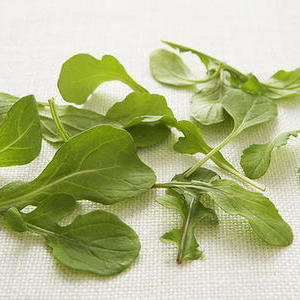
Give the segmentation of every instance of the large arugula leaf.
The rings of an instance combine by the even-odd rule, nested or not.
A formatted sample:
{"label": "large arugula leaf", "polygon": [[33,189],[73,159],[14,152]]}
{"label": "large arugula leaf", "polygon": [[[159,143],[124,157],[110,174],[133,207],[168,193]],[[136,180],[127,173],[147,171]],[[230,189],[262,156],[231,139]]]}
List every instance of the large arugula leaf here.
{"label": "large arugula leaf", "polygon": [[113,105],[108,111],[106,115],[110,120],[117,122],[123,125],[124,128],[128,130],[133,137],[137,146],[140,147],[144,147],[151,146],[160,142],[170,133],[168,126],[172,127],[176,126],[176,120],[171,109],[168,106],[166,100],[163,96],[155,94],[142,94],[137,92],[133,92],[127,96],[124,100]]}
{"label": "large arugula leaf", "polygon": [[5,214],[5,220],[7,225],[17,231],[29,231],[40,234],[45,237],[48,246],[52,248],[52,253],[60,262],[69,267],[77,270],[93,272],[105,276],[117,274],[129,267],[136,259],[139,253],[140,247],[140,243],[137,234],[114,214],[101,210],[97,210],[84,215],[77,216],[71,224],[66,226],[62,226],[58,224],[61,219],[73,211],[75,202],[73,198],[65,194],[55,194],[48,197],[38,205],[36,209],[27,214],[21,213],[15,208],[9,209]]}
{"label": "large arugula leaf", "polygon": [[1,117],[6,114],[14,103],[18,101],[19,98],[12,95],[5,93],[1,93],[0,91],[0,115]]}
{"label": "large arugula leaf", "polygon": [[[180,215],[182,219],[182,227],[179,229],[174,229],[164,234],[160,239],[166,242],[175,242],[178,246],[177,263],[182,263],[184,261],[198,259],[202,257],[202,252],[198,249],[199,245],[194,235],[195,228],[203,218],[208,218],[217,221],[217,216],[213,210],[204,206],[199,200],[204,197],[203,193],[187,188],[174,188],[169,190],[167,194],[157,198],[157,202],[166,207],[171,209],[175,209]],[[176,180],[188,181],[192,179],[195,180],[199,180],[207,182],[218,178],[218,175],[214,172],[210,170],[202,168],[199,168],[192,176],[191,178],[187,179],[181,174],[176,175],[172,180]]]}
{"label": "large arugula leaf", "polygon": [[127,85],[133,90],[138,91],[143,93],[147,93],[147,90],[142,87],[129,76],[125,69],[115,57],[108,55],[103,56],[101,60],[99,60],[88,54],[77,54],[68,59],[62,66],[58,81],[58,88],[64,100],[68,102],[72,102],[77,104],[81,104],[85,102],[90,94],[102,83],[108,81],[120,81]]}
{"label": "large arugula leaf", "polygon": [[291,136],[296,137],[300,131],[290,131],[281,134],[271,141],[267,143],[263,144],[255,144],[251,145],[243,151],[240,163],[247,177],[254,179],[262,177],[267,171],[271,161],[271,156],[273,151],[287,144],[288,140]]}
{"label": "large arugula leaf", "polygon": [[31,182],[25,183],[15,183],[4,186],[0,191],[0,212],[10,207],[14,206],[18,207],[28,203],[42,199],[45,195],[59,192],[68,194],[77,199],[84,199],[107,204],[112,204],[130,198],[137,196],[150,189],[155,182],[156,178],[154,172],[138,158],[134,142],[129,133],[124,130],[108,125],[101,125],[88,130],[72,138],[67,142],[61,146],[54,156],[52,160],[38,177]]}
{"label": "large arugula leaf", "polygon": [[287,246],[293,242],[293,234],[289,225],[282,219],[273,203],[266,197],[260,193],[252,192],[243,188],[234,182],[229,180],[216,180],[211,184],[211,188],[207,192],[208,194],[223,210],[232,215],[239,215],[247,219],[255,233],[268,244],[276,246]]}
{"label": "large arugula leaf", "polygon": [[[19,99],[19,100],[12,105],[0,126],[0,167],[19,165],[27,164],[37,157],[41,149],[41,135],[40,122],[35,99],[33,95],[29,95]],[[4,106],[1,107],[4,111]],[[14,102],[16,99],[12,99]]]}

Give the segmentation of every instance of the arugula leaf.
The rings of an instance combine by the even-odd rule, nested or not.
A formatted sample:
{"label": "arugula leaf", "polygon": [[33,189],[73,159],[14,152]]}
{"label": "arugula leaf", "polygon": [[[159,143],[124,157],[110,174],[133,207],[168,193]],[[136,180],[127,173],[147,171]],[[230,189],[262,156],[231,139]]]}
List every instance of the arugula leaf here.
{"label": "arugula leaf", "polygon": [[40,123],[35,100],[33,94],[22,98],[12,105],[0,127],[0,167],[19,165],[27,164],[37,157],[41,149],[41,136]]}
{"label": "arugula leaf", "polygon": [[[176,128],[181,131],[184,135],[184,137],[179,137],[178,141],[174,144],[174,150],[180,153],[186,153],[191,154],[200,153],[207,154],[212,152],[213,150],[206,142],[203,137],[200,129],[195,125],[189,121],[184,120],[177,122]],[[217,166],[225,170],[231,174],[237,177],[243,181],[259,189],[264,190],[264,189],[248,178],[242,174],[239,173],[232,164],[225,159],[221,152],[216,151],[210,158]],[[191,175],[198,170],[195,165],[191,169],[187,170],[186,175],[187,177]]]}
{"label": "arugula leaf", "polygon": [[239,215],[247,219],[255,233],[263,240],[267,243],[274,246],[287,246],[293,242],[293,234],[289,225],[282,219],[273,203],[266,197],[260,193],[251,192],[243,188],[233,181],[220,179],[209,183],[193,180],[189,182],[180,182],[176,181],[168,183],[159,184],[155,184],[154,187],[159,188],[173,188],[192,189],[199,190],[199,192],[206,192],[208,196],[216,202],[216,204],[226,212],[232,215]]}
{"label": "arugula leaf", "polygon": [[[207,218],[217,221],[217,216],[213,210],[204,206],[199,200],[204,197],[202,194],[191,189],[172,188],[174,189],[169,190],[167,194],[161,197],[158,197],[157,202],[165,207],[177,210],[181,217],[183,222],[181,229],[174,229],[164,234],[161,238],[162,241],[169,242],[175,242],[178,246],[178,250],[177,263],[181,263],[188,260],[195,260],[202,257],[202,252],[198,249],[199,245],[195,237],[194,231],[196,227],[202,219]],[[200,168],[192,176],[193,179],[197,179],[209,182],[214,179],[218,178],[218,175],[214,172],[208,169]],[[186,180],[182,174],[174,176],[173,180]]]}
{"label": "arugula leaf", "polygon": [[268,88],[267,95],[275,99],[282,99],[294,97],[300,95],[300,68],[297,68],[297,69],[290,71],[281,70],[272,75],[268,83],[264,85]]}
{"label": "arugula leaf", "polygon": [[291,136],[296,137],[300,131],[290,131],[281,134],[271,141],[265,144],[254,144],[245,149],[243,152],[240,163],[247,177],[255,179],[263,176],[266,172],[270,164],[272,152],[283,146],[287,144],[288,140]]}
{"label": "arugula leaf", "polygon": [[271,120],[277,116],[277,105],[273,101],[266,97],[261,95],[256,95],[247,93],[242,90],[232,88],[228,88],[223,99],[223,106],[229,115],[233,118],[234,122],[234,126],[232,132],[217,146],[213,149],[203,158],[197,163],[187,172],[187,176],[191,175],[193,172],[201,166],[235,137],[244,130],[250,127],[267,122]]}
{"label": "arugula leaf", "polygon": [[[56,107],[57,113],[64,127],[70,135],[70,136],[74,136],[86,130],[99,125],[111,124],[112,125],[121,127],[121,125],[109,119],[103,115],[97,113],[93,111],[68,105],[57,105]],[[55,124],[52,119],[49,107],[41,104],[39,104],[38,107],[42,128],[43,138],[51,143],[55,143],[59,144],[63,143],[61,137],[57,135],[56,128]]]}
{"label": "arugula leaf", "polygon": [[155,94],[142,94],[137,92],[133,92],[127,96],[124,100],[113,105],[107,112],[106,117],[111,120],[119,123],[132,134],[136,144],[139,147],[151,146],[159,142],[167,136],[171,130],[166,126],[176,126],[176,120],[171,109],[169,108],[165,99],[163,96]]}
{"label": "arugula leaf", "polygon": [[158,81],[164,84],[179,87],[190,86],[194,85],[198,83],[202,83],[207,81],[206,79],[202,80],[197,80],[187,65],[182,61],[181,57],[174,53],[164,49],[156,49],[150,56],[150,69],[153,77]]}
{"label": "arugula leaf", "polygon": [[201,124],[206,125],[210,125],[219,123],[224,121],[225,117],[225,112],[222,104],[222,100],[225,93],[225,86],[223,81],[219,79],[215,79],[208,87],[204,88],[192,96],[191,101],[191,116]]}
{"label": "arugula leaf", "polygon": [[125,69],[115,57],[108,55],[103,56],[101,60],[99,60],[88,54],[77,54],[68,59],[62,66],[58,82],[58,88],[64,100],[68,102],[72,102],[77,104],[81,104],[85,102],[90,94],[102,83],[108,81],[119,81],[129,86],[132,90],[139,91],[142,93],[147,93],[147,90],[134,81],[128,74]]}
{"label": "arugula leaf", "polygon": [[156,178],[154,172],[139,159],[137,155],[134,143],[130,135],[124,130],[108,125],[101,125],[88,130],[72,138],[59,148],[52,160],[38,177],[31,182],[20,184],[9,184],[0,189],[0,212],[13,206],[18,207],[42,199],[46,194],[57,193],[57,192],[69,194],[74,198],[79,200],[84,199],[107,204],[111,204],[140,195],[150,189],[155,182]]}
{"label": "arugula leaf", "polygon": [[199,58],[204,65],[208,71],[210,71],[221,65],[223,70],[225,70],[229,72],[232,78],[231,77],[231,82],[236,85],[244,82],[248,79],[247,75],[244,74],[226,63],[204,53],[194,49],[185,46],[170,42],[165,41],[161,41],[171,47],[180,51],[181,52],[190,52],[194,54],[199,57]]}
{"label": "arugula leaf", "polygon": [[282,219],[273,203],[266,197],[259,193],[257,193],[246,190],[234,182],[229,180],[218,180],[213,182],[211,188],[207,193],[223,210],[232,215],[239,215],[247,219],[255,233],[268,244],[276,246],[287,246],[293,242],[293,234],[289,225]]}
{"label": "arugula leaf", "polygon": [[[68,267],[78,270],[93,272],[105,276],[118,274],[130,266],[136,259],[139,253],[140,247],[139,238],[135,232],[115,215],[101,210],[97,210],[84,215],[77,216],[71,224],[66,226],[60,226],[58,223],[61,219],[72,212],[76,203],[73,198],[65,194],[55,194],[48,197],[38,205],[36,209],[27,214],[21,213],[15,208],[11,208],[5,215],[6,222],[9,226],[18,231],[23,231],[28,230],[43,235],[45,238],[48,246],[52,248],[52,252],[55,258]],[[15,219],[21,220],[16,227]],[[20,227],[20,223],[25,227]]]}

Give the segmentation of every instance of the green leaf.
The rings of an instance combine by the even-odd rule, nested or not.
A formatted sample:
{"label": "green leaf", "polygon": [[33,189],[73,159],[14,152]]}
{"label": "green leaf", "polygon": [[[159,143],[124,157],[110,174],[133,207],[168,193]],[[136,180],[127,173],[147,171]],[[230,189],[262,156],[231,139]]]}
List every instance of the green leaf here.
{"label": "green leaf", "polygon": [[234,126],[233,131],[235,136],[247,128],[260,124],[267,122],[273,119],[277,116],[277,105],[271,100],[265,96],[255,95],[250,94],[238,89],[228,89],[223,99],[223,106],[225,109],[234,120]]}
{"label": "green leaf", "polygon": [[[121,127],[121,125],[113,121],[102,115],[90,110],[79,108],[69,105],[65,105],[61,106],[57,105],[56,108],[59,117],[65,129],[66,129],[70,136],[74,136],[86,130],[99,125],[109,124]],[[42,128],[43,138],[49,142],[61,144],[63,142],[60,136],[57,135],[56,127],[51,116],[50,110],[48,106],[43,105],[39,104],[38,107]]]}
{"label": "green leaf", "polygon": [[219,80],[216,80],[212,82],[211,86],[204,88],[192,96],[191,101],[191,116],[201,124],[206,125],[210,125],[219,123],[224,121],[225,117],[225,112],[223,108],[222,101],[223,97],[225,93],[225,86],[223,82]]}
{"label": "green leaf", "polygon": [[279,135],[276,138],[269,142],[264,144],[254,144],[245,149],[241,158],[241,165],[247,177],[255,179],[263,176],[267,171],[271,161],[271,156],[273,151],[287,144],[288,140],[291,136],[296,137],[299,133],[299,131],[289,131],[291,132],[286,132]]}
{"label": "green leaf", "polygon": [[[52,252],[55,258],[65,265],[76,270],[87,271],[106,276],[118,274],[130,266],[136,259],[139,253],[140,247],[139,238],[135,232],[115,215],[101,210],[97,210],[84,215],[77,216],[71,224],[66,226],[62,226],[57,223],[73,211],[75,206],[75,200],[71,197],[65,194],[55,194],[47,197],[42,202],[38,204],[37,208],[28,214],[19,213],[16,208],[12,208],[8,211],[10,221],[17,216],[24,227],[22,231],[27,230],[43,235],[45,238],[48,246],[52,248]],[[21,229],[19,225],[12,228],[18,231]]]}
{"label": "green leaf", "polygon": [[20,99],[14,104],[12,106],[8,112],[0,127],[0,165],[1,167],[27,164],[37,157],[40,152],[41,146],[41,136],[40,123],[35,100],[33,94]]}
{"label": "green leaf", "polygon": [[234,182],[229,180],[217,180],[212,183],[207,193],[223,210],[232,215],[239,215],[247,219],[255,233],[268,244],[276,246],[287,246],[293,242],[293,234],[289,225],[282,219],[273,203],[266,197],[260,193],[251,192],[243,188]]}
{"label": "green leaf", "polygon": [[300,95],[300,68],[297,68],[297,69],[290,71],[281,70],[272,75],[272,76],[266,86],[268,89],[268,96],[269,96],[275,99],[283,99],[298,96]]}
{"label": "green leaf", "polygon": [[259,81],[255,75],[251,74],[248,75],[248,80],[242,84],[241,89],[251,94],[261,95],[265,93],[267,90],[265,86]]}
{"label": "green leaf", "polygon": [[[204,197],[200,192],[187,188],[173,188],[168,191],[168,194],[157,198],[157,202],[167,208],[174,209],[179,213],[183,221],[181,229],[174,229],[164,234],[161,238],[162,241],[169,242],[175,242],[178,246],[178,250],[177,263],[182,263],[183,261],[194,260],[198,259],[202,257],[202,252],[198,249],[199,245],[195,237],[194,231],[196,227],[202,219],[207,218],[217,220],[217,216],[213,210],[205,207],[199,200]],[[192,179],[199,179],[208,182],[219,177],[215,172],[207,169],[201,168],[193,174]],[[187,181],[191,179],[185,179],[183,174],[178,174],[172,179],[176,181],[181,179]]]}
{"label": "green leaf", "polygon": [[76,199],[84,199],[107,204],[112,204],[130,198],[137,196],[149,190],[155,182],[156,178],[154,172],[138,158],[133,140],[129,134],[124,130],[108,125],[101,125],[88,130],[72,138],[60,147],[51,161],[40,175],[31,182],[22,184],[4,186],[0,191],[0,212],[13,206],[19,206],[37,201],[44,197],[44,195],[54,193],[65,193],[70,195]]}
{"label": "green leaf", "polygon": [[153,77],[158,81],[164,84],[180,87],[186,86],[190,86],[196,84],[196,80],[194,76],[189,68],[182,60],[178,55],[174,53],[164,49],[156,49],[150,56],[150,69]]}
{"label": "green leaf", "polygon": [[147,90],[134,81],[128,74],[125,69],[115,57],[108,55],[103,56],[101,60],[99,60],[88,54],[77,54],[68,59],[63,65],[59,76],[58,85],[59,90],[64,100],[78,104],[81,104],[85,102],[90,94],[102,83],[108,81],[119,81],[129,86],[132,90],[147,93]]}
{"label": "green leaf", "polygon": [[165,99],[163,96],[154,94],[142,94],[137,92],[133,92],[127,96],[124,100],[113,105],[108,111],[106,115],[109,119],[122,124],[132,135],[138,147],[145,147],[153,145],[159,142],[167,136],[170,132],[167,126],[176,126],[176,120],[171,109],[169,108]]}
{"label": "green leaf", "polygon": [[236,85],[244,82],[248,79],[247,75],[244,74],[239,71],[226,63],[204,53],[194,49],[174,43],[165,41],[162,42],[164,43],[171,47],[180,51],[181,52],[190,52],[197,56],[205,66],[208,71],[210,71],[221,65],[223,70],[225,70],[230,73],[231,77],[231,81]]}

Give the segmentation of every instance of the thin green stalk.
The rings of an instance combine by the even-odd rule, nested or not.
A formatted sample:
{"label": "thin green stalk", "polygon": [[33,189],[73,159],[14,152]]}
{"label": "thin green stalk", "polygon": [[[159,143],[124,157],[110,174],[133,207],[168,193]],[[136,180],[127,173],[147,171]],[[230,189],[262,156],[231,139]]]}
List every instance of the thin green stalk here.
{"label": "thin green stalk", "polygon": [[56,108],[54,98],[52,98],[48,100],[50,107],[50,111],[53,119],[56,126],[58,135],[62,138],[64,142],[67,142],[70,138],[69,134],[68,133],[65,129],[60,119],[56,110]]}
{"label": "thin green stalk", "polygon": [[[205,83],[210,81],[214,79],[218,76],[219,76],[220,73],[222,68],[222,65],[220,64],[217,70],[210,76],[202,80],[193,80],[189,79],[188,81],[195,83],[201,84],[199,83]],[[185,79],[186,80],[185,78],[181,78],[181,79]]]}
{"label": "thin green stalk", "polygon": [[185,172],[184,177],[186,177],[186,178],[190,176],[200,167],[207,161],[217,152],[223,148],[226,144],[228,144],[235,135],[234,132],[232,132],[217,146],[214,148],[208,153],[198,162],[195,165]]}
{"label": "thin green stalk", "polygon": [[191,220],[195,204],[197,200],[193,199],[190,204],[189,206],[188,215],[185,223],[184,226],[180,242],[179,246],[178,251],[177,259],[176,260],[177,264],[181,264],[182,262],[185,248],[187,236],[190,224],[191,224]]}

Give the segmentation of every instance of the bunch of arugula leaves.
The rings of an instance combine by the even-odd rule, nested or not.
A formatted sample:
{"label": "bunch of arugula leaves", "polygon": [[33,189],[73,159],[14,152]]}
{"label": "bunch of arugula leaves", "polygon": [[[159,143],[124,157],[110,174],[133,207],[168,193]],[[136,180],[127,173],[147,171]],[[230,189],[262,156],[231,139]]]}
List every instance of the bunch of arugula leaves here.
{"label": "bunch of arugula leaves", "polygon": [[[82,105],[102,82],[117,80],[129,86],[133,91],[122,101],[115,104],[103,115],[83,108],[70,105],[57,106],[51,98],[48,103],[37,102],[32,95],[21,98],[0,92],[0,114],[3,119],[0,125],[0,167],[27,164],[40,154],[42,138],[59,147],[53,158],[41,173],[31,182],[18,181],[7,184],[0,189],[0,213],[3,217],[5,225],[18,232],[29,231],[43,236],[55,257],[66,266],[83,271],[88,271],[107,276],[117,274],[129,267],[138,257],[140,246],[138,235],[114,214],[101,210],[96,210],[84,215],[77,216],[71,224],[62,227],[61,222],[74,211],[78,200],[88,200],[109,206],[127,199],[134,198],[152,189],[167,189],[166,195],[158,198],[160,204],[178,211],[182,219],[182,227],[166,233],[161,239],[177,243],[178,247],[177,263],[202,257],[194,232],[195,228],[202,219],[208,219],[216,223],[218,219],[214,208],[207,204],[212,202],[229,214],[242,216],[248,220],[255,233],[266,243],[276,246],[288,246],[294,238],[291,229],[282,218],[270,200],[261,194],[247,190],[231,180],[223,180],[213,171],[200,167],[209,157],[218,166],[248,183],[261,188],[248,178],[258,178],[246,172],[247,177],[237,171],[219,151],[230,139],[249,127],[268,121],[276,116],[276,105],[265,96],[245,93],[242,89],[226,88],[221,106],[234,118],[234,128],[229,138],[214,149],[205,142],[198,127],[189,121],[177,121],[163,96],[150,93],[131,78],[117,59],[108,54],[99,60],[87,54],[79,54],[72,57],[63,64],[58,82],[58,87],[64,101]],[[174,176],[171,182],[157,183],[154,171],[140,160],[137,153],[137,147],[147,147],[157,144],[168,136],[172,127],[184,134],[173,147],[180,153],[205,153],[205,159],[182,174]],[[201,60],[207,66],[209,77],[205,81],[219,81],[224,90],[225,71],[232,75],[231,81],[237,83],[243,76],[233,68],[203,55]],[[199,83],[177,56],[172,54],[164,63],[176,71],[176,85],[189,85]],[[285,144],[289,136],[295,136],[299,132],[289,132],[264,146],[265,155],[270,156],[273,149]],[[249,166],[247,156],[261,150],[252,149],[244,152],[245,171]],[[35,206],[32,211],[26,212],[27,205]],[[166,81],[169,75],[162,72]]]}

